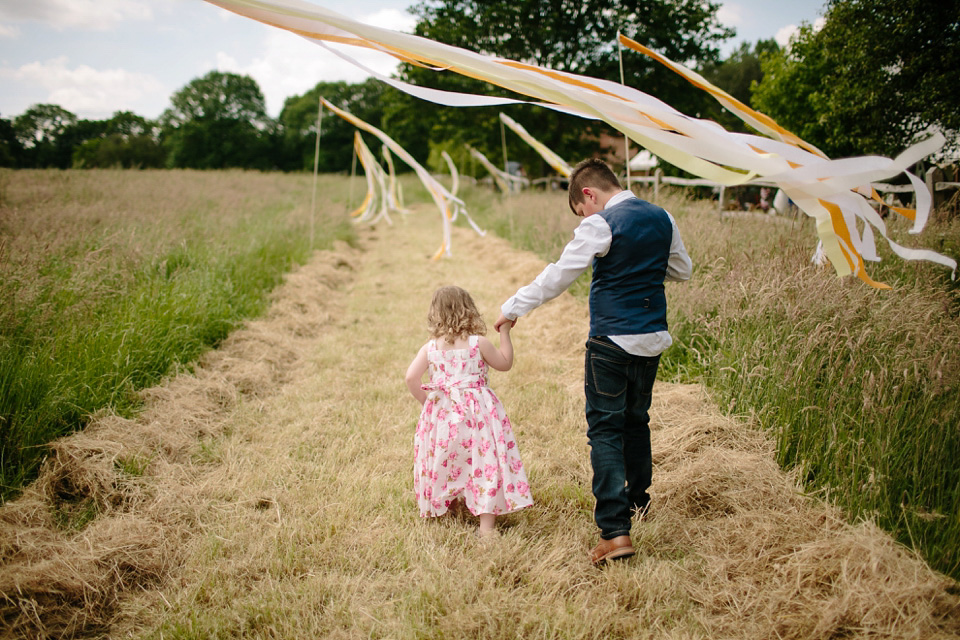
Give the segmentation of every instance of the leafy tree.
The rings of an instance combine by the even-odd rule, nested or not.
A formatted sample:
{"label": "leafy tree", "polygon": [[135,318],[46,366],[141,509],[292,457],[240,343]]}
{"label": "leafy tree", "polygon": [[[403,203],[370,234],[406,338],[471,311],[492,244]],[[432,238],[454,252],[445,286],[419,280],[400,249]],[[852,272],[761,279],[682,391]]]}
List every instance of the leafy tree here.
{"label": "leafy tree", "polygon": [[960,130],[960,5],[956,2],[932,3],[921,0],[830,0],[823,27],[817,32],[807,24],[785,51],[763,57],[764,77],[753,92],[755,106],[834,157],[867,154],[895,155],[931,125],[953,132]]}
{"label": "leafy tree", "polygon": [[[759,41],[753,45],[744,42],[724,60],[718,63],[709,62],[700,69],[700,73],[708,80],[746,105],[751,106],[751,86],[762,82],[763,72],[761,65],[761,58],[766,55],[775,55],[781,49],[774,39]],[[748,131],[748,127],[738,118],[721,107],[718,103],[714,103],[705,117],[713,118],[728,130],[735,131]]]}
{"label": "leafy tree", "polygon": [[[323,97],[336,106],[349,112],[376,127],[383,128],[382,116],[383,110],[382,101],[385,94],[396,91],[372,78],[362,83],[351,84],[344,82],[321,82],[301,96],[293,96],[287,99],[279,117],[282,140],[283,170],[312,170],[314,165],[319,97]],[[321,138],[319,168],[321,172],[350,171],[355,127],[326,110],[321,125]],[[372,149],[378,149],[380,144],[367,140]],[[387,131],[394,138],[393,132]]]}
{"label": "leafy tree", "polygon": [[25,112],[15,118],[14,125],[19,140],[25,148],[31,148],[39,144],[53,142],[67,127],[77,121],[76,115],[57,105],[49,104],[37,104],[32,106]]}
{"label": "leafy tree", "polygon": [[217,168],[236,167],[265,169],[274,167],[272,155],[272,132],[274,124],[266,112],[264,98],[257,83],[248,76],[213,71],[200,78],[194,79],[171,97],[171,107],[160,116],[164,132],[164,144],[169,152],[168,162],[171,166],[189,168]]}
{"label": "leafy tree", "polygon": [[202,77],[193,80],[171,96],[171,106],[161,117],[161,122],[165,125],[181,125],[191,121],[237,120],[249,122],[260,128],[266,128],[272,123],[266,113],[265,101],[261,91],[255,80],[249,76],[213,71]]}
{"label": "leafy tree", "polygon": [[[697,65],[718,60],[718,45],[733,33],[722,27],[715,17],[719,5],[708,0],[423,0],[411,10],[419,19],[415,34],[478,52],[619,82],[620,74],[616,37],[618,30],[676,60]],[[468,141],[490,156],[499,157],[500,131],[496,109],[450,109],[399,96],[395,105],[385,107],[385,118],[391,122],[412,111],[417,120],[403,122],[411,131],[412,142]],[[606,125],[524,105],[504,110],[557,153],[572,160],[598,149],[592,136],[608,131]],[[653,61],[629,51],[624,51],[625,82],[663,100],[686,113],[698,116],[710,103],[680,77]],[[437,88],[495,95],[507,94],[503,90],[463,77],[402,64],[401,75],[413,83]],[[544,170],[546,166],[521,142],[507,134],[511,159],[522,159],[532,176]]]}
{"label": "leafy tree", "polygon": [[0,118],[0,167],[17,168],[23,160],[23,147],[16,135],[16,131],[13,122],[4,118]]}
{"label": "leafy tree", "polygon": [[61,134],[57,137],[56,144],[58,161],[56,165],[62,168],[72,168],[75,150],[87,142],[102,139],[106,134],[107,120],[96,120],[80,119],[65,128]]}
{"label": "leafy tree", "polygon": [[[720,42],[733,35],[730,30],[721,26],[715,16],[720,4],[704,0],[424,0],[412,9],[420,18],[415,33],[457,46],[560,70],[613,80],[620,79],[616,39],[618,31],[662,53],[671,59],[690,64],[700,64],[718,60]],[[683,105],[692,105],[684,81],[676,82],[676,74],[643,57],[625,51],[624,69],[627,83],[659,97],[684,112]]]}
{"label": "leafy tree", "polygon": [[143,117],[128,111],[117,111],[113,115],[106,123],[106,135],[118,134],[126,137],[141,136],[153,136],[156,131],[156,125]]}
{"label": "leafy tree", "polygon": [[165,155],[158,138],[158,127],[143,117],[127,111],[117,112],[108,120],[98,122],[100,130],[98,135],[89,137],[74,147],[73,154],[73,166],[89,168],[99,167],[156,168],[164,166]]}
{"label": "leafy tree", "polygon": [[23,166],[32,167],[53,167],[66,168],[70,166],[70,157],[72,149],[66,145],[62,137],[69,127],[77,123],[77,116],[57,105],[47,104],[32,105],[26,112],[14,118],[13,125],[16,137],[23,150]]}

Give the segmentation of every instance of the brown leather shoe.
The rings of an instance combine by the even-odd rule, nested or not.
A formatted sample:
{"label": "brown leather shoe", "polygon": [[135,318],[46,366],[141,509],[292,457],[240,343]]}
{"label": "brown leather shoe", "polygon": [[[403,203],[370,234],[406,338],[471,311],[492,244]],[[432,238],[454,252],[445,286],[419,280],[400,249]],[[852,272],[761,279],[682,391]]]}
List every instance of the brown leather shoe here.
{"label": "brown leather shoe", "polygon": [[601,539],[600,543],[591,551],[590,556],[591,562],[595,565],[599,565],[611,560],[629,557],[635,555],[635,550],[632,545],[629,535],[621,535],[609,540]]}

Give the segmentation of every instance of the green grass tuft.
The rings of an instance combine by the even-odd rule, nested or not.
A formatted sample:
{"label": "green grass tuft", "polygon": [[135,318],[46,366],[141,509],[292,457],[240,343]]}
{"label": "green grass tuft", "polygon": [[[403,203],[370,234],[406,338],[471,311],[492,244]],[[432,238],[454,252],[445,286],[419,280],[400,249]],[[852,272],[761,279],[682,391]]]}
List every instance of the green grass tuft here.
{"label": "green grass tuft", "polygon": [[[105,407],[127,416],[139,408],[139,392],[219,343],[240,323],[265,311],[268,294],[292,268],[307,261],[311,251],[308,213],[301,204],[310,201],[307,177],[233,172],[5,172],[0,263],[0,400],[0,498],[7,500],[34,476],[49,441],[81,428],[92,413]],[[353,230],[338,206],[320,215],[313,248],[328,248],[334,240],[352,238]]]}

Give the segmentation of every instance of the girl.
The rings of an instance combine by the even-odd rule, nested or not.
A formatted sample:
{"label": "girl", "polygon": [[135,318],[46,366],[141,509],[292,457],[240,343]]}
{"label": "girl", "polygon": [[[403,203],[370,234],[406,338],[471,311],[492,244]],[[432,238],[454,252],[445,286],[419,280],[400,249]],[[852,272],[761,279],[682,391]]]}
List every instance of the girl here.
{"label": "girl", "polygon": [[[471,513],[478,516],[480,521],[478,534],[482,537],[495,532],[495,517],[530,506],[532,502],[529,486],[510,423],[499,400],[487,385],[487,366],[506,372],[513,365],[513,350],[510,338],[511,322],[500,327],[500,349],[485,337],[486,327],[469,293],[459,287],[447,286],[435,291],[427,317],[432,339],[421,348],[407,370],[406,383],[411,393],[423,406],[418,422],[415,439],[414,487],[422,517],[442,516],[461,498]],[[421,386],[422,375],[429,371],[429,382]]]}

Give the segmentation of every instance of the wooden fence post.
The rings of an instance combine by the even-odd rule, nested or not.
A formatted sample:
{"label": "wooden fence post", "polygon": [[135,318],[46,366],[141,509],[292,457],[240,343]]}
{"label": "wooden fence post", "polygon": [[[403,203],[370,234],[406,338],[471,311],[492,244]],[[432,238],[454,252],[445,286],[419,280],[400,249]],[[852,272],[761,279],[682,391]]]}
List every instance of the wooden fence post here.
{"label": "wooden fence post", "polygon": [[663,174],[662,170],[659,168],[657,168],[654,173],[655,180],[654,181],[654,202],[659,204],[659,193],[661,178]]}

